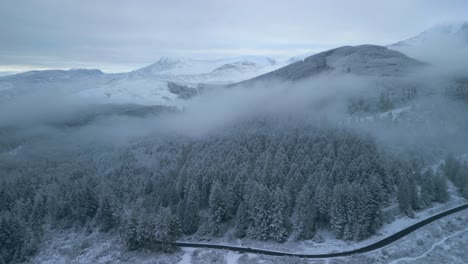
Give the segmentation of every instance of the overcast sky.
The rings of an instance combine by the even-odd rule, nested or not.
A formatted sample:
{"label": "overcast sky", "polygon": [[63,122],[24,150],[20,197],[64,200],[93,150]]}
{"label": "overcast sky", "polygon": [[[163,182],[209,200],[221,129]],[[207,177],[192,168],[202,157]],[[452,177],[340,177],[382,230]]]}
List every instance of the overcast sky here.
{"label": "overcast sky", "polygon": [[390,1],[368,0],[201,0],[140,0],[0,0],[0,71],[20,71],[34,69],[61,68],[100,68],[109,72],[131,70],[151,63],[164,56],[209,59],[245,55],[263,55],[281,59],[303,54],[316,52],[343,45],[372,44],[389,44],[413,36],[437,23],[468,20],[468,0],[394,0]]}

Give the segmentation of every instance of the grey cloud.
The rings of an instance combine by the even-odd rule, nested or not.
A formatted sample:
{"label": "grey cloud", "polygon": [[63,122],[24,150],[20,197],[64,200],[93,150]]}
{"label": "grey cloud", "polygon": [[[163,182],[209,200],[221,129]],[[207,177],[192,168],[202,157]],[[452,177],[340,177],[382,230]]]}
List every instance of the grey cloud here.
{"label": "grey cloud", "polygon": [[257,54],[277,56],[295,56],[299,50],[322,50],[346,44],[388,44],[411,36],[441,21],[463,19],[468,12],[468,2],[460,0],[446,2],[431,0],[427,1],[419,0],[411,1],[399,0],[388,2],[366,0],[357,2],[341,0],[325,1],[239,1],[215,0],[195,1],[91,1],[27,0],[23,1],[1,1],[0,6],[0,33],[2,37],[0,44],[0,60],[3,65],[34,64],[39,66],[67,68],[91,65],[111,69],[121,65],[143,66],[162,56],[177,56],[181,54],[191,57],[208,58],[238,55],[242,50]]}

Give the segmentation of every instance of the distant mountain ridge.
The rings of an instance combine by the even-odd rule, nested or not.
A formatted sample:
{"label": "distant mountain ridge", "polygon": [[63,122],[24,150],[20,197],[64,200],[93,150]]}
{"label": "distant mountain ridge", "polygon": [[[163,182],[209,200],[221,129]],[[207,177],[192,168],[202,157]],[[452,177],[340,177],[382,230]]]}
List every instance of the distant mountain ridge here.
{"label": "distant mountain ridge", "polygon": [[240,83],[247,84],[252,82],[275,79],[289,81],[293,81],[303,79],[324,73],[333,72],[369,76],[404,76],[409,72],[425,65],[424,63],[411,58],[400,52],[389,49],[387,47],[372,45],[362,45],[358,46],[346,46],[337,48],[316,54],[279,69],[254,78]]}
{"label": "distant mountain ridge", "polygon": [[[153,64],[128,73],[108,74],[95,70],[74,69],[67,71],[54,70],[50,71],[36,71],[4,77],[0,77],[0,99],[12,98],[22,93],[53,88],[64,93],[69,92],[78,96],[106,103],[134,103],[144,105],[158,105],[181,106],[189,97],[174,93],[169,88],[168,83],[178,83],[187,89],[191,87],[197,89],[199,83],[210,84],[229,84],[240,83],[245,84],[261,80],[276,79],[294,81],[329,72],[373,76],[402,76],[424,64],[399,52],[384,47],[372,45],[362,45],[360,46],[346,46],[319,53],[303,59],[293,59],[294,63],[288,64],[291,60],[284,62],[278,62],[267,57],[253,56],[248,56],[216,60],[203,60],[162,58]],[[198,91],[191,91],[190,94],[198,94]]]}
{"label": "distant mountain ridge", "polygon": [[434,26],[413,37],[409,38],[405,40],[399,41],[393,44],[389,45],[389,47],[398,47],[413,46],[424,45],[430,42],[443,40],[449,38],[457,38],[462,41],[464,41],[468,46],[468,22],[458,22],[456,23],[445,23]]}
{"label": "distant mountain ridge", "polygon": [[167,84],[173,82],[194,87],[199,83],[232,83],[251,78],[275,69],[283,65],[268,57],[256,56],[243,56],[216,60],[197,60],[186,58],[173,58],[163,57],[153,64],[127,73],[108,74],[98,70],[79,69],[34,71],[0,77],[0,101],[9,100],[18,96],[33,92],[44,91],[53,91],[53,93],[67,93],[105,103],[122,103],[126,104],[131,103],[146,105],[159,105],[180,106],[188,97],[172,93]]}
{"label": "distant mountain ridge", "polygon": [[188,75],[205,74],[211,72],[224,65],[243,62],[255,64],[259,67],[265,67],[275,65],[277,62],[273,59],[267,57],[257,56],[244,56],[240,57],[212,60],[198,60],[187,58],[174,58],[164,57],[160,59],[155,63],[132,72],[134,74],[146,76],[171,75],[171,76],[178,75]]}
{"label": "distant mountain ridge", "polygon": [[431,64],[436,67],[443,68],[453,73],[466,75],[466,71],[468,59],[468,22],[459,22],[457,23],[450,23],[440,24],[422,32],[414,37],[404,40],[398,42],[388,46],[391,49],[399,51],[413,57]]}

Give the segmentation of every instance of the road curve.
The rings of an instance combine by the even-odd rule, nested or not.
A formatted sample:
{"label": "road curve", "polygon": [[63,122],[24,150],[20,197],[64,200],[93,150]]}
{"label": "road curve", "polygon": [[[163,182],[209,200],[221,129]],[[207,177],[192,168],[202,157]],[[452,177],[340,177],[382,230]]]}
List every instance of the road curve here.
{"label": "road curve", "polygon": [[218,249],[234,251],[245,253],[251,253],[275,256],[280,256],[304,258],[316,259],[348,256],[356,254],[364,253],[376,250],[388,245],[429,224],[446,216],[468,209],[468,204],[465,204],[443,212],[428,218],[404,229],[373,244],[360,248],[352,250],[334,253],[318,254],[305,254],[282,252],[272,251],[266,250],[232,246],[209,244],[203,244],[180,242],[167,243],[170,245],[179,247],[198,248]]}

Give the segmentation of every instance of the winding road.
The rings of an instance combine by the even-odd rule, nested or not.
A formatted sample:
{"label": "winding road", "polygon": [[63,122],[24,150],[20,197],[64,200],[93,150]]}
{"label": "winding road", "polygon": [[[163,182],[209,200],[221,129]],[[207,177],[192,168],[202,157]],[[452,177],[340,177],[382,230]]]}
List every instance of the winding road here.
{"label": "winding road", "polygon": [[251,253],[275,256],[281,256],[316,259],[348,256],[356,254],[365,253],[379,249],[392,243],[425,226],[437,220],[449,215],[468,209],[468,204],[465,204],[443,212],[428,218],[408,227],[373,244],[356,249],[347,251],[333,253],[319,254],[304,254],[274,251],[242,247],[211,244],[203,244],[183,242],[168,243],[173,246],[189,248],[197,248],[218,249],[234,251],[242,253]]}

